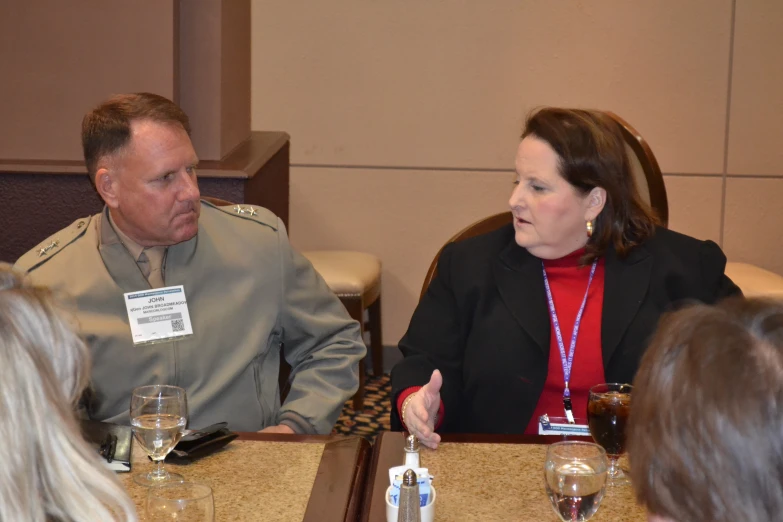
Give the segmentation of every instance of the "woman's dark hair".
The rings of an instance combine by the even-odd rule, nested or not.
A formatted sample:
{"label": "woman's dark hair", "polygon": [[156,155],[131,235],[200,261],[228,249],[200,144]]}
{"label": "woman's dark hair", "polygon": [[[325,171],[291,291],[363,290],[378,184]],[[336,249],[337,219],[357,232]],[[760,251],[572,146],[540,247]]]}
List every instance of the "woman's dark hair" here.
{"label": "woman's dark hair", "polygon": [[636,246],[642,243],[653,234],[658,221],[649,205],[643,202],[636,187],[619,124],[606,114],[599,111],[548,107],[537,110],[529,115],[521,138],[533,136],[548,143],[557,154],[561,176],[585,196],[596,186],[606,190],[606,200],[604,208],[593,223],[593,233],[588,241],[582,263],[587,264],[613,247],[620,257],[624,257]]}

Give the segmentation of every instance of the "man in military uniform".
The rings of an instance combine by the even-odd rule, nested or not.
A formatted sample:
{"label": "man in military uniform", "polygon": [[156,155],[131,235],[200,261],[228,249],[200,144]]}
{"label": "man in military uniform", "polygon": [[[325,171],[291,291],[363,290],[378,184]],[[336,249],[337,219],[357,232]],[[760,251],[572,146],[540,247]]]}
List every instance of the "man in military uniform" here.
{"label": "man in military uniform", "polygon": [[[201,201],[196,176],[198,159],[191,143],[188,117],[173,102],[149,93],[113,96],[85,116],[82,131],[85,162],[92,181],[106,205],[102,213],[78,220],[17,260],[16,268],[27,272],[32,280],[73,296],[81,331],[93,354],[92,397],[87,407],[90,418],[127,423],[131,389],[144,384],[173,384],[187,389],[190,427],[200,428],[224,420],[233,430],[291,433],[329,433],[344,403],[358,388],[358,363],[366,352],[358,327],[307,260],[291,248],[282,221],[266,209],[251,206],[217,207]],[[185,328],[181,320],[165,321],[169,332],[148,338],[130,330],[141,307],[131,307],[131,297],[159,296],[137,301],[161,301],[181,284],[185,296],[176,304],[191,321],[192,336],[177,335]],[[281,355],[292,365],[291,386],[285,402],[281,406],[278,376]],[[148,314],[147,324],[169,316]]]}

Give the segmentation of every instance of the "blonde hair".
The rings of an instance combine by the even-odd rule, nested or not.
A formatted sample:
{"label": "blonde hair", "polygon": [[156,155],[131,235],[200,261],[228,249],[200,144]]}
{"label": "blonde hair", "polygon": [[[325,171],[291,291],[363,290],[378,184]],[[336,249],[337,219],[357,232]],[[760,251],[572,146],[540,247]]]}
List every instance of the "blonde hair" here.
{"label": "blonde hair", "polygon": [[69,315],[61,308],[49,290],[28,285],[5,264],[0,264],[0,431],[0,520],[43,522],[50,520],[87,521],[136,521],[135,506],[111,471],[103,467],[95,450],[83,438],[73,409],[89,379],[89,352],[75,331]]}

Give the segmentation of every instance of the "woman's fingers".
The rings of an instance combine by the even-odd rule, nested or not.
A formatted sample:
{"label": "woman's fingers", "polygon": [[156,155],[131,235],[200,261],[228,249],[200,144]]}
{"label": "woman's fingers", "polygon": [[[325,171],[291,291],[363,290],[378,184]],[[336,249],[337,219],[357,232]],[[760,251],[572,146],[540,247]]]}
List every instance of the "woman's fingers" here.
{"label": "woman's fingers", "polygon": [[441,439],[440,435],[434,431],[434,418],[440,405],[440,394],[436,392],[431,397],[424,393],[418,393],[411,401],[406,409],[405,422],[409,432],[416,436],[422,444],[431,449],[436,449]]}
{"label": "woman's fingers", "polygon": [[434,370],[430,380],[418,393],[425,397],[429,404],[437,399],[438,404],[440,401],[440,390],[442,386],[442,376],[438,370]]}
{"label": "woman's fingers", "polygon": [[416,436],[420,443],[432,449],[436,449],[441,439],[440,435],[433,431],[429,423],[418,416],[413,416],[408,427],[409,432]]}
{"label": "woman's fingers", "polygon": [[420,443],[427,447],[431,449],[437,449],[438,445],[440,442],[441,438],[438,434],[433,432],[432,436],[424,438],[419,437]]}

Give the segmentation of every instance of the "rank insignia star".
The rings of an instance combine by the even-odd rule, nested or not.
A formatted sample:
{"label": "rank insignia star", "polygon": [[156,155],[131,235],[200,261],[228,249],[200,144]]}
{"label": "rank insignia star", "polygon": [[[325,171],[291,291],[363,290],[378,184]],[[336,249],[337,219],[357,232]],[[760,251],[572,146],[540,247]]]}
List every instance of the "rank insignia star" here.
{"label": "rank insignia star", "polygon": [[42,256],[47,255],[50,250],[58,246],[59,245],[59,241],[60,240],[56,239],[51,243],[41,248],[38,253],[39,257],[44,257]]}
{"label": "rank insignia star", "polygon": [[251,206],[247,206],[237,205],[233,207],[233,209],[236,213],[241,215],[248,214],[252,216],[256,215],[257,213],[256,209]]}

